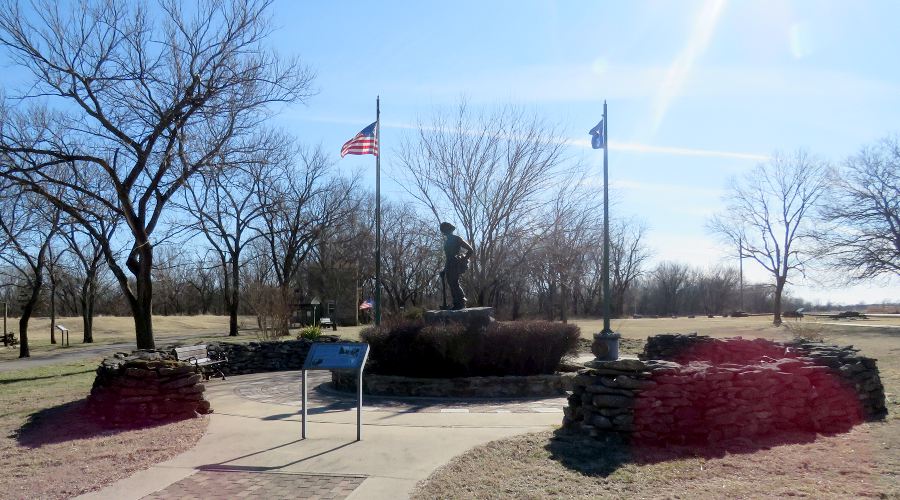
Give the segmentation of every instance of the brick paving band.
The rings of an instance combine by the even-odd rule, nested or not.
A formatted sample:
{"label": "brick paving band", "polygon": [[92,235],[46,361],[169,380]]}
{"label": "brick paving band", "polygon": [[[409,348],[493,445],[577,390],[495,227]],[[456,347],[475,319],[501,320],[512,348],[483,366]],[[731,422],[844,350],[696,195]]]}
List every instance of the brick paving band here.
{"label": "brick paving band", "polygon": [[150,495],[142,497],[146,500],[178,499],[183,500],[226,499],[247,498],[251,497],[269,499],[344,499],[366,479],[360,476],[308,474],[232,471],[199,471],[194,474]]}

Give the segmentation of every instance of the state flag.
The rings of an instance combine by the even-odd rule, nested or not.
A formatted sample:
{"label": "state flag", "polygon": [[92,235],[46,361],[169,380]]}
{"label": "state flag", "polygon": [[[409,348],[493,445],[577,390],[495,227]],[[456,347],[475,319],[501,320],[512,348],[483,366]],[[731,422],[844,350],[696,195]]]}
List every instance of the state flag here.
{"label": "state flag", "polygon": [[591,143],[593,149],[602,149],[606,147],[604,132],[603,120],[601,120],[596,126],[589,131],[589,134],[592,136]]}

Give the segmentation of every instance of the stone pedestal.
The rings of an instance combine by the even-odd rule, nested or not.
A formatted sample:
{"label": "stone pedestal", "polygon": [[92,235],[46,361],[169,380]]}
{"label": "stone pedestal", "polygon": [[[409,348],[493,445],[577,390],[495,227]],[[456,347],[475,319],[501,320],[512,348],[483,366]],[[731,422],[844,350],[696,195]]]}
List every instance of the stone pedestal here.
{"label": "stone pedestal", "polygon": [[596,333],[593,337],[593,341],[591,349],[597,360],[610,361],[618,359],[618,351],[620,335],[616,333]]}
{"label": "stone pedestal", "polygon": [[426,325],[445,325],[451,323],[461,324],[467,327],[467,329],[478,328],[485,328],[495,321],[493,315],[495,310],[491,307],[477,307],[458,310],[429,310],[424,312],[424,320]]}

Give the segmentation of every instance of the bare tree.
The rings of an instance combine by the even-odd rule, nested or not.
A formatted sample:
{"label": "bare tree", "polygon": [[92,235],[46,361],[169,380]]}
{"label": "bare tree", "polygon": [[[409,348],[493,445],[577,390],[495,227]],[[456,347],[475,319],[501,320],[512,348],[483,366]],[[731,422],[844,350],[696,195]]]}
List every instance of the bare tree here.
{"label": "bare tree", "polygon": [[219,260],[222,272],[225,309],[229,315],[229,336],[238,336],[238,312],[240,308],[241,273],[242,255],[246,247],[263,235],[263,231],[257,230],[260,219],[266,211],[272,210],[272,197],[267,193],[270,183],[275,181],[276,165],[283,169],[285,164],[293,159],[291,155],[292,141],[281,134],[270,132],[253,136],[251,140],[257,149],[248,147],[229,158],[222,158],[217,166],[187,185],[184,206],[194,217],[193,228],[205,238]]}
{"label": "bare tree", "polygon": [[[161,0],[158,11],[152,15],[142,4],[100,0],[70,3],[67,8],[48,1],[27,9],[15,0],[7,0],[0,11],[0,44],[8,50],[13,62],[31,73],[22,101],[3,110],[0,132],[0,176],[40,194],[85,228],[100,243],[110,269],[119,284],[134,316],[137,348],[154,348],[152,325],[152,279],[154,236],[168,202],[190,178],[242,145],[237,139],[248,134],[268,115],[271,104],[302,99],[308,95],[311,75],[294,60],[284,62],[261,44],[270,33],[269,0],[199,2],[195,11],[184,12],[178,0]],[[78,200],[88,197],[126,223],[131,239],[123,269],[110,240],[90,222],[95,219]],[[52,110],[26,104],[46,95],[59,108]]]}
{"label": "bare tree", "polygon": [[197,258],[193,261],[193,267],[187,278],[188,285],[193,289],[196,294],[197,299],[196,304],[196,309],[199,313],[204,315],[209,314],[218,285],[218,275],[224,275],[219,262],[205,255]]}
{"label": "bare tree", "polygon": [[[64,271],[62,262],[65,255],[65,247],[59,248],[55,245],[54,239],[51,239],[50,244],[47,249],[47,257],[45,263],[46,275],[47,279],[48,311],[50,319],[49,331],[51,344],[57,344],[55,334],[57,322],[57,298],[59,285]],[[61,232],[58,226],[54,236]]]}
{"label": "bare tree", "polygon": [[587,263],[586,256],[597,240],[602,237],[602,210],[597,201],[595,194],[585,189],[581,179],[571,177],[561,184],[546,211],[542,227],[547,228],[530,244],[539,249],[534,259],[536,265],[531,266],[532,271],[538,271],[540,278],[535,283],[542,283],[546,297],[545,303],[549,320],[555,319],[557,310],[561,321],[567,322],[571,306],[570,299],[577,296],[574,292],[581,280]]}
{"label": "bare tree", "polygon": [[653,294],[656,310],[663,315],[673,315],[678,313],[684,293],[690,282],[691,271],[688,266],[677,262],[666,261],[658,264],[652,272]]}
{"label": "bare tree", "polygon": [[[331,164],[320,148],[299,148],[295,157],[296,164],[282,165],[280,175],[271,179],[261,194],[261,202],[272,208],[263,212],[259,233],[268,253],[267,260],[272,266],[274,285],[282,295],[279,302],[289,307],[294,288],[300,288],[300,295],[304,295],[302,288],[293,286],[305,261],[315,249],[316,244],[325,229],[345,221],[353,212],[358,201],[355,197],[356,180],[330,176]],[[278,327],[280,333],[286,334],[288,326],[286,322]],[[281,314],[281,318],[288,318],[288,314]]]}
{"label": "bare tree", "polygon": [[[72,256],[78,269],[77,273],[80,283],[77,299],[83,323],[83,343],[93,343],[93,322],[96,300],[100,285],[100,274],[103,268],[104,256],[101,241],[97,240],[79,224],[68,224],[59,232],[66,244],[68,254]],[[111,239],[115,229],[116,219],[109,218],[95,221],[93,225],[105,236],[106,240]]]}
{"label": "bare tree", "polygon": [[504,108],[489,114],[476,115],[463,102],[453,117],[438,112],[429,124],[420,124],[415,137],[404,142],[399,153],[398,160],[404,181],[401,185],[435,217],[435,223],[446,220],[457,223],[464,238],[475,246],[475,258],[466,277],[474,292],[475,302],[480,305],[492,303],[504,280],[520,266],[527,253],[516,252],[515,247],[541,230],[539,222],[549,197],[545,195],[563,180],[566,168],[565,145],[559,139],[560,134],[537,118],[517,109]]}
{"label": "bare tree", "polygon": [[52,207],[46,207],[37,195],[3,184],[0,199],[0,259],[8,265],[16,274],[15,278],[21,285],[19,289],[19,300],[21,307],[19,323],[20,345],[19,358],[31,357],[28,341],[28,324],[37,304],[43,287],[45,274],[51,246],[59,227],[59,211]]}
{"label": "bare tree", "polygon": [[781,325],[782,294],[791,271],[804,272],[805,266],[814,253],[806,243],[814,236],[809,226],[815,209],[827,185],[827,168],[825,163],[801,151],[788,155],[777,154],[766,163],[759,165],[742,178],[733,180],[727,199],[727,209],[709,222],[710,229],[717,233],[732,247],[742,247],[743,257],[751,258],[762,266],[772,275],[774,290],[774,324]]}
{"label": "bare tree", "polygon": [[382,205],[384,220],[393,222],[383,225],[382,240],[382,280],[388,303],[396,311],[408,305],[421,305],[423,296],[436,282],[436,277],[441,265],[441,253],[435,244],[438,240],[435,226],[422,218],[416,213],[411,205],[389,205]]}
{"label": "bare tree", "polygon": [[625,312],[625,299],[629,289],[632,285],[645,271],[644,267],[649,259],[651,254],[644,241],[647,229],[646,225],[634,219],[618,219],[611,222],[610,235],[610,289],[613,308],[612,312],[614,316],[621,317]]}
{"label": "bare tree", "polygon": [[153,279],[157,286],[154,289],[155,300],[154,305],[155,312],[165,316],[182,314],[186,311],[184,307],[184,302],[187,298],[185,293],[189,287],[189,276],[191,269],[191,264],[185,255],[185,251],[180,245],[169,244],[158,246],[152,271]]}
{"label": "bare tree", "polygon": [[728,306],[732,303],[738,287],[739,279],[739,271],[732,267],[715,266],[704,272],[698,273],[697,282],[699,297],[703,311],[707,314],[724,314]]}
{"label": "bare tree", "polygon": [[900,137],[888,137],[871,146],[866,147],[846,161],[844,170],[834,173],[828,204],[823,207],[823,218],[829,223],[820,235],[833,266],[842,271],[850,281],[858,281],[880,276],[900,277]]}

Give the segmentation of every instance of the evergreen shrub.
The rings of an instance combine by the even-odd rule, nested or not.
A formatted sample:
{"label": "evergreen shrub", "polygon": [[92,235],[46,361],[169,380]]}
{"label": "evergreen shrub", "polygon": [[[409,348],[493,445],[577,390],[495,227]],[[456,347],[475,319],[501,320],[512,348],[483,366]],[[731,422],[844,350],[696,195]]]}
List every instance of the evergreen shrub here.
{"label": "evergreen shrub", "polygon": [[577,349],[580,331],[576,325],[538,321],[495,322],[486,328],[469,331],[457,324],[426,326],[423,321],[398,320],[364,330],[361,334],[362,340],[370,344],[370,364],[367,370],[379,374],[431,378],[443,378],[485,376],[522,376],[555,373],[562,356]]}

